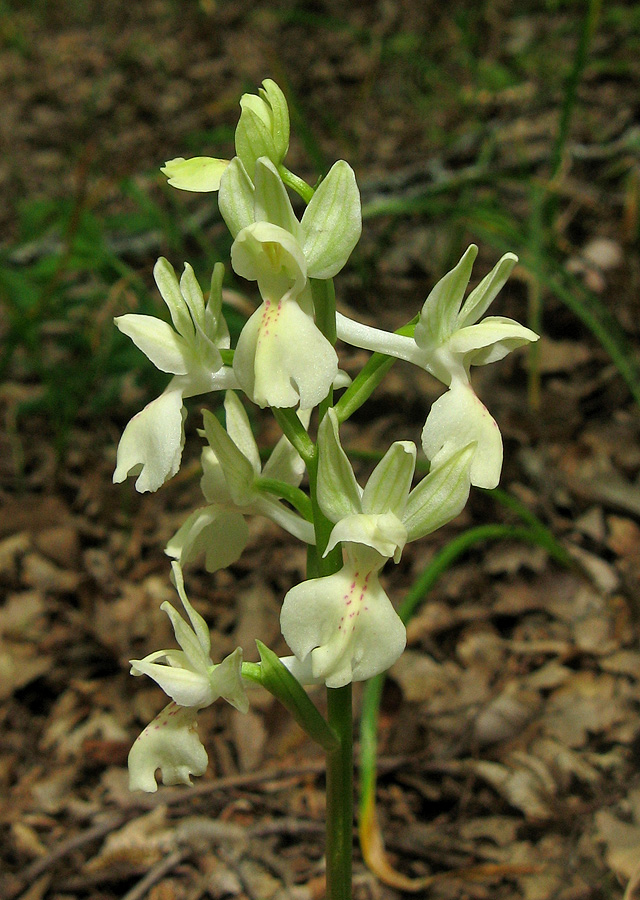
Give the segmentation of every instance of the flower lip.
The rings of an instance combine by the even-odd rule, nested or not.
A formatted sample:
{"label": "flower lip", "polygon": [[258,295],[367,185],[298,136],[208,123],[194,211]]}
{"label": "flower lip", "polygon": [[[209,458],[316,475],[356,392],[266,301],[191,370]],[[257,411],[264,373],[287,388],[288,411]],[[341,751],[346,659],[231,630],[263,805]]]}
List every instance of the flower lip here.
{"label": "flower lip", "polygon": [[304,582],[291,589],[285,597],[281,613],[281,627],[284,638],[298,660],[302,672],[308,671],[310,657],[312,680],[322,680],[330,688],[341,687],[352,681],[365,680],[387,669],[401,655],[406,643],[406,629],[378,581],[378,571],[386,560],[376,551],[358,544],[346,545],[345,564],[338,573]]}

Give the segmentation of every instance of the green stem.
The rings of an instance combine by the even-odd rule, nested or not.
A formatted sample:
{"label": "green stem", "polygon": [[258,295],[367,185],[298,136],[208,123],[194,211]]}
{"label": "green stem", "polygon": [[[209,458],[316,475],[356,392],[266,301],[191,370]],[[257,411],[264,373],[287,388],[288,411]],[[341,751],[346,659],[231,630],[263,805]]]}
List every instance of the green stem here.
{"label": "green stem", "polygon": [[[397,359],[375,351],[335,406],[336,415],[340,424],[347,420],[353,413],[363,405],[383,379]],[[413,336],[418,317],[416,316],[410,322],[398,329],[395,333],[407,336]]]}
{"label": "green stem", "polygon": [[281,178],[284,184],[291,188],[308,204],[313,196],[314,192],[314,188],[309,185],[301,178],[281,164],[278,169]]}
{"label": "green stem", "polygon": [[[338,750],[327,752],[326,895],[327,900],[350,900],[352,887],[353,821],[353,733],[352,688],[350,683],[340,688],[327,688],[328,725],[339,740]],[[316,539],[315,554],[310,550],[307,576],[326,576],[339,572],[343,564],[341,544],[337,545],[329,554],[324,554],[333,525],[320,508],[317,495],[318,457],[317,451],[307,465]],[[311,279],[311,285],[316,323],[322,333],[333,346],[336,342],[336,308],[333,281]],[[333,393],[331,389],[329,395],[319,406],[319,421],[333,403]]]}
{"label": "green stem", "polygon": [[352,735],[352,696],[351,683],[343,687],[327,691],[329,725],[338,736],[340,747],[336,752],[327,754],[327,789],[326,900],[351,900],[353,823],[353,758]]}
{"label": "green stem", "polygon": [[282,430],[290,442],[295,448],[308,467],[317,454],[315,445],[293,409],[272,407],[271,411]]}
{"label": "green stem", "polygon": [[261,476],[255,479],[255,486],[263,492],[271,494],[276,497],[286,499],[303,518],[309,522],[313,521],[312,505],[308,496],[299,488],[276,479],[265,478]]}

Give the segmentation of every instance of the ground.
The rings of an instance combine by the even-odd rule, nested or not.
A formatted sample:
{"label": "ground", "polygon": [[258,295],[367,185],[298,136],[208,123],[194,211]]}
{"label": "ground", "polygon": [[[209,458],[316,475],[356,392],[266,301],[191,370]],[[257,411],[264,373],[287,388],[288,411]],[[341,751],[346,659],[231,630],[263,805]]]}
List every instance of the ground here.
{"label": "ground", "polygon": [[[640,861],[640,653],[638,649],[640,542],[638,323],[638,14],[634,4],[554,3],[354,2],[346,14],[338,2],[64,2],[4,4],[0,33],[2,240],[0,499],[0,786],[0,896],[27,900],[319,897],[323,894],[323,760],[270,697],[256,690],[247,717],[218,705],[201,714],[200,733],[209,751],[210,769],[193,789],[163,788],[151,796],[128,793],[126,759],[133,739],[164,703],[158,687],[128,674],[128,660],[173,643],[160,602],[174,599],[163,545],[199,501],[198,399],[190,407],[184,469],[158,493],[143,495],[111,481],[117,443],[127,419],[164,386],[113,335],[112,316],[135,309],[160,311],[149,274],[156,255],[192,260],[200,275],[229,250],[212,198],[171,194],[157,170],[166,159],[194,154],[229,155],[239,96],[271,75],[286,89],[294,113],[290,168],[311,179],[339,157],[356,169],[365,217],[363,242],[337,284],[340,308],[392,329],[415,315],[428,291],[472,240],[480,245],[475,281],[509,248],[523,259],[493,312],[541,322],[540,355],[520,352],[474,375],[474,384],[500,425],[505,441],[504,496],[475,491],[464,514],[437,535],[406,548],[401,564],[385,571],[386,590],[399,603],[443,547],[470,529],[487,523],[513,527],[478,536],[433,585],[408,625],[409,647],[387,678],[380,719],[378,813],[390,863],[405,879],[435,876],[429,886],[372,875],[355,846],[355,896],[395,899],[410,888],[435,898],[621,899]],[[196,566],[186,574],[190,597],[212,627],[214,658],[241,644],[250,658],[255,637],[283,653],[277,615],[284,593],[304,575],[304,552],[274,526],[256,519],[247,551],[234,567],[211,576]],[[345,445],[360,452],[362,477],[375,453],[397,438],[416,440],[438,386],[415,371],[397,364],[369,406],[342,430]],[[244,316],[256,303],[250,284],[229,281],[225,296],[231,316]],[[268,416],[254,416],[264,447],[279,434]],[[353,375],[367,355],[351,350],[341,360]],[[590,34],[582,29],[587,10],[595,16]]]}

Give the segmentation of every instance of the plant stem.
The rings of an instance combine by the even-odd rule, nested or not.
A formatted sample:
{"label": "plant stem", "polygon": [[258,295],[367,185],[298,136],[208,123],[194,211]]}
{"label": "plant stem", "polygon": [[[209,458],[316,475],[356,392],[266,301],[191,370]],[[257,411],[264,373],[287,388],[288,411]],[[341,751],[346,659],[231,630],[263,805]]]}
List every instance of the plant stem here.
{"label": "plant stem", "polygon": [[[352,886],[353,824],[353,732],[352,687],[350,683],[340,688],[327,688],[328,726],[338,738],[338,750],[327,752],[326,867],[326,900],[351,900]],[[325,552],[333,524],[325,515],[319,505],[317,487],[319,455],[317,451],[307,462],[307,468],[316,540],[315,553],[309,556],[307,577],[312,577],[311,570],[318,576],[328,576],[340,571],[343,563],[341,543],[325,556]],[[333,346],[336,342],[336,317],[335,294],[332,280],[310,279],[317,327]],[[319,421],[333,403],[333,390],[319,406]]]}
{"label": "plant stem", "polygon": [[352,735],[352,685],[348,684],[341,688],[327,690],[329,724],[338,736],[341,745],[336,752],[327,754],[327,797],[326,900],[351,900],[352,868],[353,810],[353,758]]}

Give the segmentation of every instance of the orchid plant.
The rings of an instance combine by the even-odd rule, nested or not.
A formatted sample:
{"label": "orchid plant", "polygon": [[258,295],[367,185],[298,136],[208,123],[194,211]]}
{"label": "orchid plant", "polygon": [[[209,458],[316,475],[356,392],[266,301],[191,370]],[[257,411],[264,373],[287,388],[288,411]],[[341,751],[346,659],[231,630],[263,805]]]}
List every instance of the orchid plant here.
{"label": "orchid plant", "polygon": [[[157,770],[164,784],[188,784],[207,769],[207,753],[197,733],[197,711],[222,697],[242,712],[249,708],[247,684],[258,683],[274,694],[327,753],[327,896],[334,900],[350,897],[352,825],[352,683],[370,678],[390,668],[406,647],[406,629],[378,578],[387,561],[398,562],[407,543],[424,537],[455,518],[465,506],[471,486],[496,487],[503,462],[500,429],[470,384],[470,366],[488,364],[538,337],[529,329],[504,316],[484,316],[518,259],[508,253],[464,299],[477,249],[471,245],[455,268],[436,283],[415,320],[391,334],[336,313],[333,279],[347,262],[362,232],[360,198],[354,171],[342,160],[313,188],[284,166],[289,142],[289,112],[283,92],[267,79],[257,95],[243,95],[233,159],[172,159],[162,168],[171,185],[184,191],[219,191],[219,209],[232,235],[231,265],[238,276],[256,282],[260,300],[232,350],[222,306],[223,265],[215,265],[207,300],[188,262],[179,280],[168,260],[159,259],[153,274],[172,321],[128,313],[115,322],[159,369],[172,375],[166,390],[129,421],[118,446],[115,482],[135,475],[137,491],[155,491],[179,470],[184,442],[185,398],[224,390],[224,426],[209,410],[204,411],[201,508],[192,512],[167,545],[173,579],[186,619],[164,602],[180,650],[160,650],[131,663],[131,674],[153,678],[172,700],[134,742],[129,758],[130,788],[155,792]],[[258,641],[260,663],[244,662],[242,647],[218,663],[210,659],[211,640],[207,624],[190,603],[184,588],[183,567],[202,557],[211,573],[235,563],[247,545],[249,516],[266,516],[308,546],[308,578],[289,590],[283,600],[279,625],[292,654],[281,659]],[[420,444],[431,466],[416,483],[417,446],[409,439],[394,442],[361,488],[340,440],[340,425],[368,399],[380,380],[380,362],[395,357],[425,369],[447,388],[426,416]],[[263,466],[241,395],[249,402],[271,410],[284,434]],[[339,369],[338,340],[377,354],[352,381]],[[312,703],[304,684],[327,685],[327,718]],[[301,219],[295,213],[289,190],[306,204]]]}

